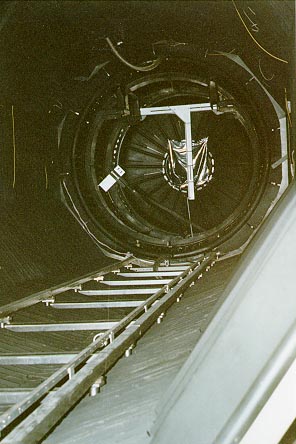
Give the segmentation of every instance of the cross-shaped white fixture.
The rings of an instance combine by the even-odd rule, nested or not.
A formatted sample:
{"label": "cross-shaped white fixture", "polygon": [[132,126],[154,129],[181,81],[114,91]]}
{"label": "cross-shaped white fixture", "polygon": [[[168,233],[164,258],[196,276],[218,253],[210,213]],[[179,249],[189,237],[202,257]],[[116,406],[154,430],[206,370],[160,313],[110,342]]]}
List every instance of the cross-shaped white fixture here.
{"label": "cross-shaped white fixture", "polygon": [[192,143],[191,120],[191,112],[211,111],[213,110],[210,103],[200,103],[198,104],[180,105],[172,106],[154,107],[140,108],[140,112],[142,117],[150,115],[171,114],[175,114],[184,122],[185,126],[186,155],[186,163],[187,161],[186,169],[187,175],[188,197],[189,200],[195,200],[193,161],[192,150]]}

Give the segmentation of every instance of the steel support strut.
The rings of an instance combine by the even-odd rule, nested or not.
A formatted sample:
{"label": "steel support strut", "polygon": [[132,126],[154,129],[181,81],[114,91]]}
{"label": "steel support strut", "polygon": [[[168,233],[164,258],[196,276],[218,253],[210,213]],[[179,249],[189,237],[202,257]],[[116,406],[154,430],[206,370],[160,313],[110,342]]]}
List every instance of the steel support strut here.
{"label": "steel support strut", "polygon": [[213,111],[216,114],[222,114],[225,112],[233,112],[233,107],[231,104],[224,108],[219,108],[218,104],[210,103],[203,103],[184,105],[169,106],[140,108],[140,113],[143,118],[150,115],[174,114],[182,120],[185,126],[186,159],[187,186],[188,200],[195,200],[194,177],[194,166],[192,150],[192,139],[191,116],[191,112]]}
{"label": "steel support strut", "polygon": [[169,114],[175,114],[182,120],[185,125],[186,158],[186,164],[188,195],[188,200],[194,200],[195,198],[193,165],[192,144],[191,117],[191,112],[209,111],[213,110],[210,103],[202,103],[200,104],[183,105],[171,106],[157,107],[145,108],[140,108],[140,112],[142,117],[150,115]]}

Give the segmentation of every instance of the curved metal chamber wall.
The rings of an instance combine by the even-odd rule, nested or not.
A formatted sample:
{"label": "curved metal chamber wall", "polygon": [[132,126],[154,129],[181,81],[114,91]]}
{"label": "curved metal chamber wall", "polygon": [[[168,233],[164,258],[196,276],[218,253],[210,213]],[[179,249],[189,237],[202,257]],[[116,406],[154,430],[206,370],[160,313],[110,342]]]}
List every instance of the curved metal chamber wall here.
{"label": "curved metal chamber wall", "polygon": [[[43,281],[63,278],[85,262],[88,270],[100,257],[99,245],[108,253],[118,256],[130,251],[142,258],[167,257],[188,257],[212,247],[233,249],[248,239],[251,232],[260,222],[269,206],[276,198],[282,178],[282,163],[276,168],[269,168],[283,155],[277,114],[263,89],[248,71],[220,53],[224,52],[238,55],[285,112],[292,96],[291,75],[294,55],[292,2],[214,2],[209,1],[189,2],[33,2],[6,2],[2,3],[1,42],[1,65],[2,191],[1,195],[7,218],[2,222],[3,232],[11,232],[11,238],[2,237],[7,253],[3,259],[8,277],[13,273],[12,263],[18,260],[22,269],[32,268],[31,280],[37,279],[38,269]],[[197,190],[197,197],[209,194],[210,204],[199,199],[204,210],[191,208],[192,223],[204,226],[193,241],[183,192],[175,189],[181,176],[172,171],[166,154],[153,145],[149,156],[142,148],[157,141],[146,141],[160,124],[158,136],[181,142],[183,134],[173,133],[175,121],[167,123],[165,119],[153,123],[149,117],[138,124],[122,117],[126,94],[131,92],[137,95],[141,106],[190,102],[207,97],[208,88],[196,87],[197,83],[206,85],[213,79],[227,99],[235,99],[241,117],[234,122],[213,115],[207,123],[197,122],[196,142],[212,133],[212,138],[224,143],[228,130],[230,154],[222,153],[209,137],[209,150],[221,177],[210,179],[210,168],[201,191]],[[120,185],[107,195],[97,189],[98,182],[110,172],[117,161],[127,170],[124,185]],[[160,56],[163,61],[154,71],[140,73],[125,66],[112,52],[106,41],[107,36],[126,59],[140,66]],[[151,195],[158,184],[145,181],[135,190],[141,195],[136,198],[131,196],[140,175],[155,173],[160,166],[167,195]],[[15,255],[10,255],[11,242],[20,225],[27,231],[18,238]],[[239,201],[249,196],[239,218],[236,214],[237,208],[225,194]],[[238,170],[235,143],[242,144],[241,164],[248,163],[246,169]],[[20,255],[23,237],[35,239]],[[240,177],[247,192],[241,195],[237,184]],[[55,266],[57,252],[63,259],[61,268]],[[212,210],[221,203],[226,215],[218,215],[221,209]],[[15,280],[29,280],[29,272]],[[137,145],[138,151],[131,151],[130,144]],[[252,36],[245,30],[242,17]],[[206,233],[212,229],[215,239]],[[203,222],[199,220],[200,214],[205,214]],[[203,182],[199,176],[196,187]]]}

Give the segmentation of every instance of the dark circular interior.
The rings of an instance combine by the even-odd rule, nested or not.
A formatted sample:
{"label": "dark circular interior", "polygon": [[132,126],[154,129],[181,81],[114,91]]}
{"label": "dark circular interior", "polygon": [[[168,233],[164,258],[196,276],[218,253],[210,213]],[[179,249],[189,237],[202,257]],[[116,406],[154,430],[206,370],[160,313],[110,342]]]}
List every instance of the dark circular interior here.
{"label": "dark circular interior", "polygon": [[[216,114],[211,110],[191,112],[193,148],[195,200],[188,200],[187,189],[186,156],[184,152],[185,126],[176,114],[149,115],[134,123],[125,117],[106,121],[94,113],[92,125],[88,133],[83,155],[83,170],[77,177],[86,208],[93,221],[98,227],[108,245],[148,258],[157,256],[180,257],[192,256],[220,244],[232,236],[248,219],[256,207],[265,188],[269,159],[269,153],[262,134],[257,129],[248,108],[239,102],[231,92],[218,85],[218,100],[232,104],[232,112]],[[192,75],[168,72],[159,74],[151,74],[133,81],[126,88],[138,97],[140,107],[159,107],[209,103],[209,83]],[[118,165],[126,172],[106,193],[98,184]]]}

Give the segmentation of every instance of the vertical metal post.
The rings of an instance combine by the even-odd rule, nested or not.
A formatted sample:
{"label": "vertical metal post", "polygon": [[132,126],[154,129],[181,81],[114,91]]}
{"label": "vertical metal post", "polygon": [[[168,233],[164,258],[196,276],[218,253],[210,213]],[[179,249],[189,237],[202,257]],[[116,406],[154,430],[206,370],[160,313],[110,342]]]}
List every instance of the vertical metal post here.
{"label": "vertical metal post", "polygon": [[191,110],[189,105],[170,107],[173,112],[184,122],[185,126],[185,132],[186,154],[186,159],[187,163],[186,168],[187,175],[188,195],[188,200],[195,200],[194,183],[193,163],[192,150],[192,144],[191,121]]}
{"label": "vertical metal post", "polygon": [[193,201],[195,197],[194,188],[193,166],[192,145],[191,120],[190,111],[189,112],[189,121],[185,122],[185,135],[186,145],[187,167],[187,172],[188,194],[188,199]]}

